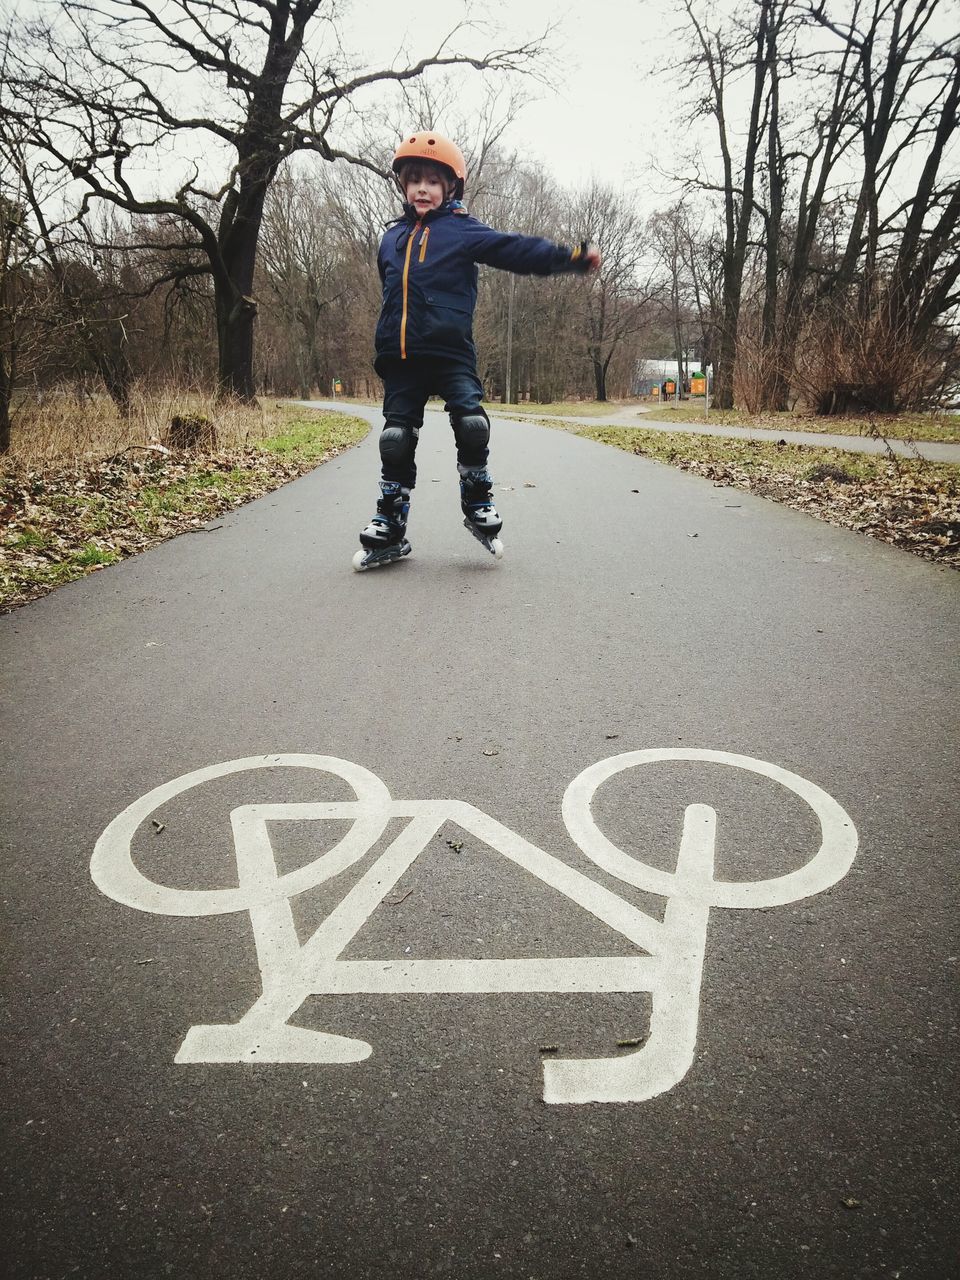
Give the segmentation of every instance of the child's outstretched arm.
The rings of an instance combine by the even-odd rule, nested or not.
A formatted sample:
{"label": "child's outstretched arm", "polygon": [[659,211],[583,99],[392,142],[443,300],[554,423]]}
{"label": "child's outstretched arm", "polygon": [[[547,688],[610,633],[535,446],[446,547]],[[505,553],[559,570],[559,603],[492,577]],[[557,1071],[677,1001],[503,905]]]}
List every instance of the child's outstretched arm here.
{"label": "child's outstretched arm", "polygon": [[601,259],[598,247],[585,241],[573,248],[543,238],[499,232],[477,221],[469,223],[467,243],[472,261],[520,274],[550,275],[569,272],[585,274],[598,269]]}

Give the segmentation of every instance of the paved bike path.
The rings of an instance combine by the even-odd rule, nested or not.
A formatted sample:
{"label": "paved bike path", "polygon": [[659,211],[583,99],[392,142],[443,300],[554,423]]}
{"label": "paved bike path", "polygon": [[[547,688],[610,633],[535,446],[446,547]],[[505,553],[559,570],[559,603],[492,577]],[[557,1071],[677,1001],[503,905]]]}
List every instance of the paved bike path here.
{"label": "paved bike path", "polygon": [[[956,787],[958,577],[904,553],[706,480],[528,423],[496,424],[493,462],[507,554],[497,563],[461,527],[449,425],[428,412],[405,562],[357,576],[349,562],[375,497],[376,437],[274,494],[0,620],[3,668],[13,685],[4,714],[4,1043],[6,1267],[11,1276],[591,1277],[945,1277],[956,1252]],[[331,757],[366,770],[389,789],[397,815],[372,853],[337,877],[314,875],[294,901],[299,942],[313,938],[414,813],[451,815],[344,941],[344,965],[317,979],[290,1024],[371,1045],[363,1062],[175,1062],[191,1027],[237,1025],[260,997],[264,972],[282,997],[296,964],[283,953],[287,888],[249,913],[167,915],[178,891],[242,890],[259,880],[230,814],[242,809],[255,837],[257,805],[287,806],[269,827],[280,874],[294,874],[352,828],[343,810],[316,810],[352,798],[344,780],[287,764],[213,777],[144,815],[132,853],[158,890],[153,913],[125,905],[93,885],[90,854],[108,823],[157,786],[219,762],[281,753]],[[775,906],[710,908],[697,963],[697,892],[688,882],[674,902],[625,882],[584,855],[560,805],[570,780],[607,757],[657,748],[700,751],[701,759],[652,762],[607,778],[591,812],[611,847],[666,874],[675,866],[686,806],[709,805],[717,814],[717,878],[760,883],[805,865],[821,837],[807,802],[770,775],[729,767],[735,757],[765,762],[826,792],[858,828],[857,859],[831,888]],[[701,975],[692,1058],[673,1084],[642,1102],[545,1103],[544,1062],[622,1057],[642,1050],[677,1011],[664,1006],[651,1029],[651,1000],[677,997],[681,1033],[690,1001],[667,966],[645,971],[637,946],[573,900],[573,892],[647,925],[673,920],[679,966]],[[437,973],[436,990],[384,992],[394,975]],[[644,972],[634,987],[597,989],[594,957],[611,973]],[[334,977],[360,973],[371,991],[336,994]],[[488,974],[486,994],[452,987],[467,971]],[[558,981],[583,964],[582,990]]]}

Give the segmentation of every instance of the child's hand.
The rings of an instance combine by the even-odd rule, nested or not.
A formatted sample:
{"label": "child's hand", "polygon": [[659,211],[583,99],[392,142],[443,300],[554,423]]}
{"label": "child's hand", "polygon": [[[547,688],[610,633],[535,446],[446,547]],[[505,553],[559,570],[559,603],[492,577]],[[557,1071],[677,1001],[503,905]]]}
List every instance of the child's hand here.
{"label": "child's hand", "polygon": [[584,254],[584,258],[587,272],[593,272],[598,271],[602,260],[600,251],[596,245],[588,243],[585,247]]}

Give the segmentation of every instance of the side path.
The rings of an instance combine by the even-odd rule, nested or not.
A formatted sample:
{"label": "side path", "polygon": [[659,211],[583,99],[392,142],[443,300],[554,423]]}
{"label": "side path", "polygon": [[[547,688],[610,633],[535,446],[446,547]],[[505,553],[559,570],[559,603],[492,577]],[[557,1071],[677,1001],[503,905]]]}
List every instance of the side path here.
{"label": "side path", "polygon": [[[960,443],[892,440],[888,441],[867,437],[784,430],[689,423],[673,423],[645,416],[656,411],[631,409],[617,411],[606,418],[549,415],[558,422],[597,427],[613,426],[695,434],[734,439],[752,439],[776,442],[783,439],[793,443],[878,455],[891,451],[900,456],[960,465]],[[368,407],[327,400],[295,401],[305,407],[357,412],[369,417]],[[528,421],[536,418],[536,414],[510,415],[487,403],[486,407],[491,417],[506,422]]]}
{"label": "side path", "polygon": [[[943,442],[886,440],[860,436],[838,435],[813,432],[688,423],[672,423],[646,416],[647,411],[630,409],[606,418],[558,417],[558,421],[588,426],[612,426],[694,434],[725,438],[765,440],[775,442],[784,439],[793,444],[801,444],[878,455],[891,451],[901,456],[960,465],[960,444]],[[492,417],[516,421],[508,416],[488,407]]]}

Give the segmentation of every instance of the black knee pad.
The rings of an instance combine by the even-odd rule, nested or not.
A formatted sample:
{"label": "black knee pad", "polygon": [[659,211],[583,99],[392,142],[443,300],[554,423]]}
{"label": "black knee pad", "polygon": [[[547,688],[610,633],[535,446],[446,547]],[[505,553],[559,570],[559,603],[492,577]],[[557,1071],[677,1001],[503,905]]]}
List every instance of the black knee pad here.
{"label": "black knee pad", "polygon": [[387,481],[397,482],[409,489],[415,488],[417,474],[415,456],[419,432],[419,427],[407,423],[388,420],[380,434],[379,445],[382,464],[382,478]]}
{"label": "black knee pad", "polygon": [[490,423],[486,413],[481,407],[472,413],[451,415],[452,423],[460,461],[467,466],[474,462],[482,466],[486,461],[488,443],[490,435]]}
{"label": "black knee pad", "polygon": [[403,424],[387,424],[380,433],[379,444],[380,454],[384,466],[394,472],[405,472],[413,465],[418,435],[418,428]]}

